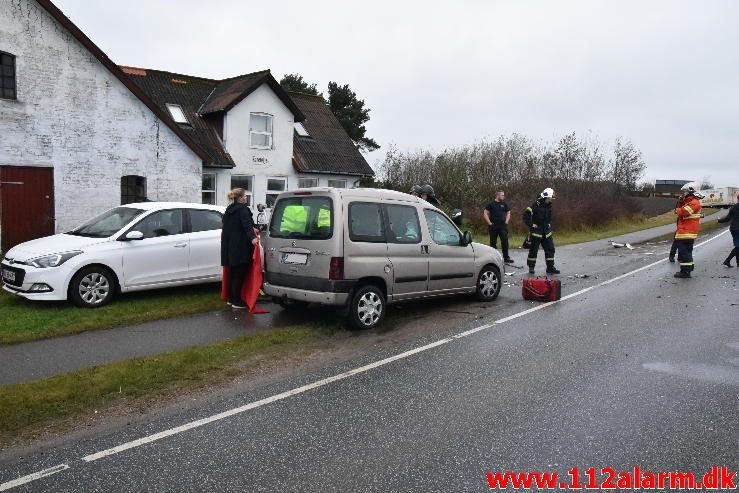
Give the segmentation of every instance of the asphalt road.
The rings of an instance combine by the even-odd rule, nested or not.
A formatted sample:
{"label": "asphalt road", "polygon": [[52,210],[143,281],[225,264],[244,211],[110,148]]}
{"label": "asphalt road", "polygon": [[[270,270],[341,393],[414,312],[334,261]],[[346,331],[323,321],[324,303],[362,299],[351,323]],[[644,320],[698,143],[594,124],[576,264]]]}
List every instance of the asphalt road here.
{"label": "asphalt road", "polygon": [[[554,304],[519,304],[503,299],[498,311],[482,316],[471,307],[468,316],[435,318],[429,336],[235,395],[220,396],[188,409],[51,448],[29,449],[0,461],[0,490],[16,485],[18,479],[56,466],[51,475],[19,485],[16,491],[394,491],[488,491],[485,475],[488,471],[559,471],[563,476],[571,468],[612,467],[618,470],[685,471],[701,474],[714,466],[739,467],[739,333],[736,328],[739,311],[739,271],[718,264],[728,250],[727,233],[697,248],[698,274],[691,280],[673,279],[675,267],[658,260],[666,245],[647,245],[627,252],[605,247],[576,261],[564,300]],[[410,323],[419,315],[408,309],[404,313]],[[183,426],[161,438],[155,434]],[[575,268],[589,276],[576,279]],[[108,450],[125,443],[125,451]]]}

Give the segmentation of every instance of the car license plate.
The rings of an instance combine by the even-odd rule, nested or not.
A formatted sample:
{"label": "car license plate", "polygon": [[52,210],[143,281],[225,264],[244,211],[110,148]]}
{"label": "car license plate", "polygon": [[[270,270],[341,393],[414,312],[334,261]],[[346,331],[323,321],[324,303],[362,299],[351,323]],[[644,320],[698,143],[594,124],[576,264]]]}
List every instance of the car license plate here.
{"label": "car license plate", "polygon": [[2,269],[2,279],[5,281],[14,282],[16,279],[15,272],[11,271],[7,269]]}
{"label": "car license plate", "polygon": [[308,255],[301,253],[283,253],[281,258],[283,264],[295,264],[306,265],[307,263]]}

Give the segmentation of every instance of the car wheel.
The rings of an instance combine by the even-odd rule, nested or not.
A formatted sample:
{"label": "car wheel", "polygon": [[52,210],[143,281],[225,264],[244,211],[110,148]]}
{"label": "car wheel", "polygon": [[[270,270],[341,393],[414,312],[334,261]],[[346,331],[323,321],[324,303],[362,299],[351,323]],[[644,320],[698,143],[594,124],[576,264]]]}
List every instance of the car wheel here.
{"label": "car wheel", "polygon": [[386,305],[385,296],[379,288],[373,285],[366,285],[359,288],[354,294],[352,298],[349,313],[349,321],[351,326],[355,329],[370,329],[375,327],[384,319]]}
{"label": "car wheel", "polygon": [[485,266],[481,271],[478,278],[476,296],[481,301],[492,301],[496,299],[501,289],[501,279],[500,270],[494,265],[490,264]]}
{"label": "car wheel", "polygon": [[76,306],[87,308],[95,308],[103,306],[109,303],[113,298],[117,288],[116,280],[111,271],[102,266],[91,266],[82,269],[73,277],[69,287],[72,300]]}

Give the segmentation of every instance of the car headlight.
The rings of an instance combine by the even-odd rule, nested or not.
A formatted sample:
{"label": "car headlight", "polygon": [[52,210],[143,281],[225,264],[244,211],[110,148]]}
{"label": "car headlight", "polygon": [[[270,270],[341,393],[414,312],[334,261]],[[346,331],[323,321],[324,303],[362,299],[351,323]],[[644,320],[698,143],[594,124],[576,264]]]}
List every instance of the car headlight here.
{"label": "car headlight", "polygon": [[84,252],[80,251],[72,251],[68,252],[55,254],[39,257],[25,261],[24,264],[39,268],[45,268],[56,267],[62,264],[68,260]]}

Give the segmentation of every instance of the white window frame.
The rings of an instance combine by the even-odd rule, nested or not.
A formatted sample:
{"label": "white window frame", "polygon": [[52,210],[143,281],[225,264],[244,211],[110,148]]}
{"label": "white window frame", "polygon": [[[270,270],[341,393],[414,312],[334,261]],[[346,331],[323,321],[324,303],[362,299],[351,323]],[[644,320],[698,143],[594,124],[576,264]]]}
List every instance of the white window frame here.
{"label": "white window frame", "polygon": [[233,178],[236,177],[246,178],[250,178],[250,189],[245,189],[247,198],[247,206],[253,206],[253,193],[255,176],[253,175],[232,174],[230,177],[231,179],[231,189],[236,188],[233,183]]}
{"label": "white window frame", "polygon": [[[306,178],[299,178],[298,183],[298,188],[314,188],[319,186],[319,179],[313,177],[309,178],[305,177]],[[316,184],[306,186],[304,183],[306,181],[310,181],[315,183]]]}
{"label": "white window frame", "polygon": [[[273,140],[274,120],[274,116],[268,113],[256,112],[250,113],[249,132],[249,140],[250,148],[267,150],[269,149],[273,149]],[[251,124],[251,120],[252,116],[261,116],[269,118],[269,131],[256,131],[252,129]],[[253,145],[252,141],[252,135],[267,135],[269,139],[269,144],[266,146]]]}
{"label": "white window frame", "polygon": [[206,193],[213,193],[213,200],[212,204],[215,205],[217,202],[217,189],[218,177],[216,173],[202,173],[203,182],[206,175],[207,176],[213,176],[213,190],[206,190],[201,187],[201,203],[208,204],[207,202],[203,202],[202,195]]}
{"label": "white window frame", "polygon": [[[175,122],[179,124],[183,124],[190,125],[186,115],[181,105],[166,103],[166,106],[168,110],[170,115]],[[181,115],[181,119],[177,114],[178,111]]]}
{"label": "white window frame", "polygon": [[[346,189],[347,187],[347,180],[345,179],[328,179],[328,183],[327,185],[328,187],[337,188],[342,188]],[[334,184],[338,182],[342,182],[344,186],[337,186]]]}
{"label": "white window frame", "polygon": [[[272,195],[276,196],[285,191],[288,190],[288,178],[284,176],[270,176],[266,178],[265,187],[265,202],[268,196]],[[279,191],[275,190],[269,190],[269,180],[279,180],[283,181],[284,185],[283,189]]]}

